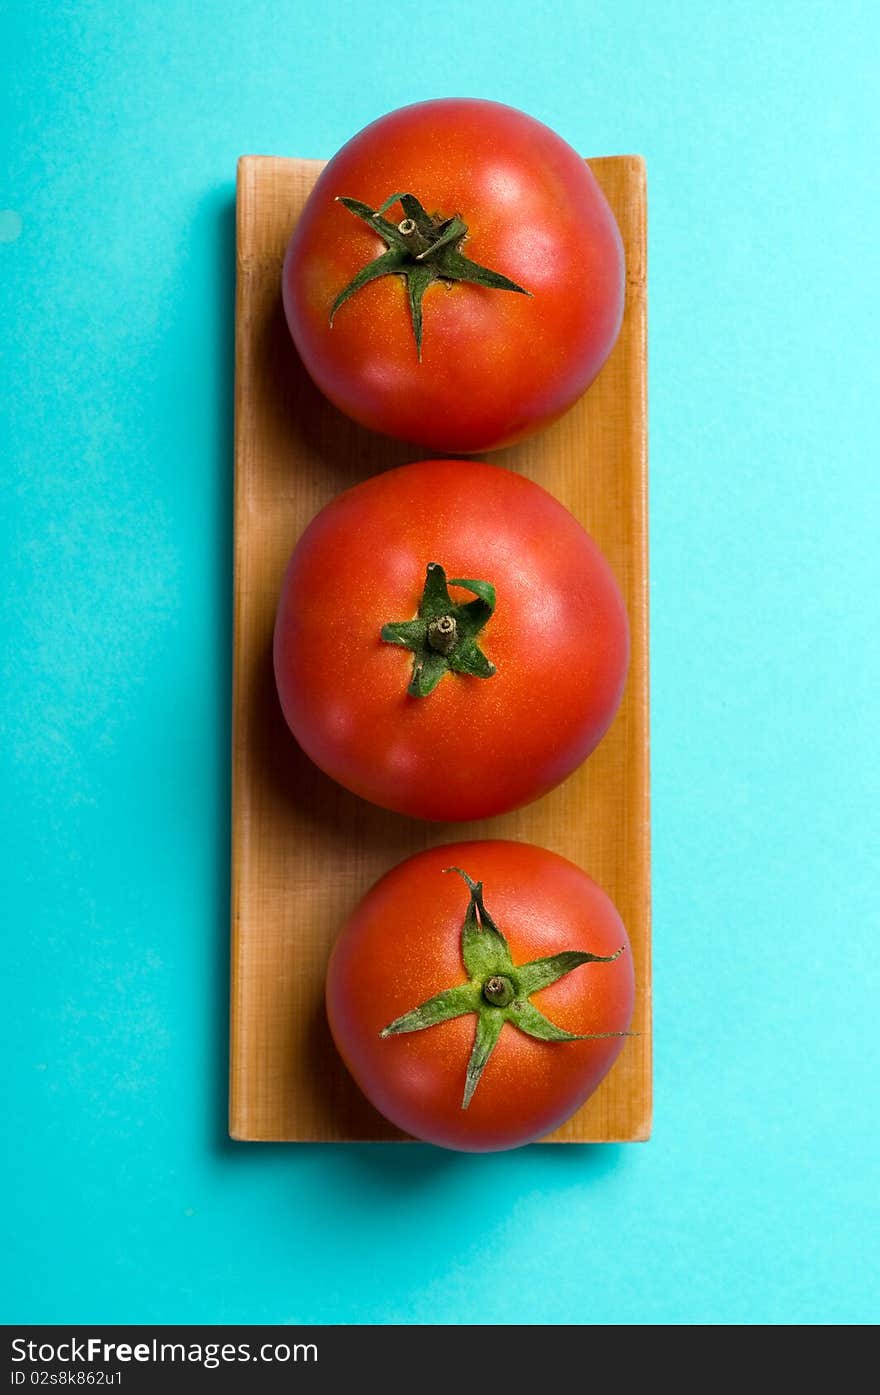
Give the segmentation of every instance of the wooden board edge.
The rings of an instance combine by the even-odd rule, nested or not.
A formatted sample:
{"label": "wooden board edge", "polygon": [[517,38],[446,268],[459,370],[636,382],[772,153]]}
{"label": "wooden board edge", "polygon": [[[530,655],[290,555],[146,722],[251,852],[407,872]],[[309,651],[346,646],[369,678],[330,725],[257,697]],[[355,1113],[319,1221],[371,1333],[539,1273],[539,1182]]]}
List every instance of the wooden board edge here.
{"label": "wooden board edge", "polygon": [[255,166],[254,157],[242,157],[237,164],[236,189],[236,272],[235,323],[233,537],[232,663],[230,816],[230,977],[229,1030],[230,1035],[228,1132],[231,1138],[245,1142],[249,1137],[246,1103],[237,1064],[244,1060],[241,1039],[244,1020],[242,998],[244,974],[240,964],[243,948],[241,929],[242,877],[239,852],[244,843],[237,833],[242,820],[245,782],[239,772],[237,752],[244,737],[241,660],[242,647],[241,584],[245,538],[242,526],[244,485],[241,461],[244,453],[242,405],[246,389],[241,327],[244,314],[246,269],[241,250],[244,244],[243,229],[250,214],[250,194]]}

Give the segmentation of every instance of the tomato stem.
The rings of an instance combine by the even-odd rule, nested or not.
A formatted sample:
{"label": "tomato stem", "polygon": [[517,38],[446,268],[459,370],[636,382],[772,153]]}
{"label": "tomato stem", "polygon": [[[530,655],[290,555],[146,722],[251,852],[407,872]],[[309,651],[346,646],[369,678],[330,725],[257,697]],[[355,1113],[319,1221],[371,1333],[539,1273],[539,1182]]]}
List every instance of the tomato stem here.
{"label": "tomato stem", "polygon": [[483,997],[495,1007],[506,1007],[514,999],[515,991],[510,979],[502,975],[494,975],[485,982],[483,989]]}
{"label": "tomato stem", "polygon": [[[412,650],[414,657],[408,692],[413,697],[426,697],[448,672],[452,672],[487,679],[497,671],[477,643],[477,638],[493,614],[496,599],[494,587],[488,582],[462,578],[447,580],[445,570],[440,564],[431,562],[428,566],[417,616],[414,620],[388,623],[382,628],[381,637],[384,641]],[[448,585],[459,586],[472,592],[475,599],[466,603],[455,603],[449,594]]]}
{"label": "tomato stem", "polygon": [[453,615],[447,614],[430,621],[427,630],[427,641],[436,652],[447,656],[455,646],[458,636],[458,628],[457,623]]}
{"label": "tomato stem", "polygon": [[461,933],[462,960],[469,980],[440,992],[387,1025],[379,1034],[383,1038],[425,1029],[467,1014],[476,1014],[475,1039],[466,1072],[462,1108],[467,1110],[484,1069],[507,1022],[529,1036],[547,1042],[568,1042],[628,1036],[630,1032],[571,1033],[551,1022],[529,1000],[531,995],[588,962],[613,963],[623,952],[622,948],[609,956],[582,951],[567,951],[515,967],[506,939],[485,907],[482,882],[474,882],[461,868],[451,867],[443,870],[457,872],[469,886],[470,898]]}
{"label": "tomato stem", "polygon": [[[445,219],[437,214],[429,215],[416,197],[408,193],[394,193],[377,210],[358,200],[342,196],[336,198],[347,210],[366,223],[385,241],[386,251],[363,268],[335,298],[329,312],[330,325],[344,302],[372,280],[391,274],[401,275],[406,281],[410,314],[419,360],[422,353],[422,301],[426,290],[434,281],[465,282],[489,288],[531,295],[529,291],[502,274],[468,259],[460,250],[469,229],[459,214]],[[396,224],[381,216],[395,203],[401,204],[405,217]]]}

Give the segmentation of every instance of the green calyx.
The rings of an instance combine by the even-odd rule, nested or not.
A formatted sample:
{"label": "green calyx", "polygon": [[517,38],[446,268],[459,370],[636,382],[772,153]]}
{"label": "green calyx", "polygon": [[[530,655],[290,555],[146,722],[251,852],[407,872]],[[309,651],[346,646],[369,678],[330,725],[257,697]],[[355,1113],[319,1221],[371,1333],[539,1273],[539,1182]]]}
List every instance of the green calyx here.
{"label": "green calyx", "polygon": [[462,1109],[467,1109],[506,1022],[531,1037],[550,1043],[627,1036],[626,1032],[573,1034],[555,1025],[530,1002],[531,995],[588,962],[611,963],[623,952],[623,947],[607,957],[583,951],[566,951],[519,966],[514,966],[506,939],[485,908],[482,883],[475,883],[461,868],[446,868],[461,875],[471,893],[461,933],[462,957],[469,981],[444,990],[390,1023],[380,1034],[382,1038],[426,1029],[450,1019],[472,1013],[476,1015],[475,1040],[466,1073]]}
{"label": "green calyx", "polygon": [[[340,196],[337,201],[372,228],[386,243],[386,251],[364,267],[335,298],[329,314],[331,326],[338,310],[348,299],[369,282],[391,274],[402,275],[406,281],[409,308],[419,359],[422,351],[422,303],[427,288],[434,282],[467,282],[492,289],[511,291],[527,295],[532,294],[509,278],[466,258],[460,249],[469,229],[459,215],[444,219],[439,215],[429,215],[415,196],[408,193],[394,193],[376,210],[359,200]],[[405,217],[396,223],[383,216],[394,203],[400,204]]]}
{"label": "green calyx", "polygon": [[[423,697],[431,693],[446,673],[453,672],[487,679],[497,672],[477,643],[477,638],[492,615],[496,604],[495,589],[489,582],[459,578],[447,580],[444,568],[436,563],[429,563],[416,619],[385,624],[380,633],[384,641],[412,650],[414,658],[408,693],[414,697]],[[461,587],[471,592],[476,599],[465,603],[455,603],[449,595],[448,585]]]}

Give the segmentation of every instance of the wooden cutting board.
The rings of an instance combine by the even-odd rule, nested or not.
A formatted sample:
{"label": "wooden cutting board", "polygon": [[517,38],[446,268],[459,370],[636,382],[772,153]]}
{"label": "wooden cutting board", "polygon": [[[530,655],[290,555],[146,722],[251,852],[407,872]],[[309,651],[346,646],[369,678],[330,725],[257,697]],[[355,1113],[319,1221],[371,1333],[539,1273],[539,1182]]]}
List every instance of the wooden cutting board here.
{"label": "wooden cutting board", "polygon": [[542,844],[579,864],[606,888],[622,912],[632,943],[638,987],[633,1031],[612,1071],[587,1104],[548,1140],[556,1143],[647,1139],[651,1120],[646,379],[645,171],[641,158],[624,156],[589,161],[615,212],[624,240],[627,265],[626,313],[619,341],[597,381],[571,413],[541,435],[490,458],[543,484],[575,514],[601,545],[623,589],[632,628],[632,658],[624,702],[608,734],[590,760],[563,785],[531,806],[502,818],[466,824],[429,825],[379,810],[336,786],[304,757],[283,723],[274,687],[270,650],[275,608],[285,562],[307,522],[332,496],[369,475],[432,453],[364,431],[333,408],[309,381],[289,338],[280,301],[280,273],[287,240],[322,165],[316,161],[244,156],[238,165],[235,432],[235,563],[232,830],[232,952],[230,1134],[241,1140],[341,1141],[403,1138],[363,1098],[336,1054],[323,1013],[323,978],[330,944],[359,897],[390,866],[425,846],[477,837],[505,837]]}

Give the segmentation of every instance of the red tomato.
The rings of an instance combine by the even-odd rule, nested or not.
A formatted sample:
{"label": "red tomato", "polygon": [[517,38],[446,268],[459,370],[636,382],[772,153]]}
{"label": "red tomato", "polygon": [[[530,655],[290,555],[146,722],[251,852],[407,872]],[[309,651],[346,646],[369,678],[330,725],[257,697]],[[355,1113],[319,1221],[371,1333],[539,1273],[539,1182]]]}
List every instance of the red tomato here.
{"label": "red tomato", "polygon": [[[442,99],[402,108],[374,122],[350,140],[322,172],[293,233],[283,269],[283,295],[288,324],[304,364],[319,388],[342,410],[371,429],[455,453],[486,451],[528,436],[564,413],[589,386],[611,351],[622,322],[625,265],[619,230],[603,194],[585,161],[547,126],[507,106],[477,99]],[[378,276],[339,303],[342,294],[379,257],[386,258]],[[491,275],[475,282],[474,267]]]}
{"label": "red tomato", "polygon": [[[337,1048],[357,1083],[376,1108],[405,1132],[444,1147],[476,1152],[508,1148],[538,1139],[562,1124],[595,1090],[621,1051],[632,1015],[634,992],[633,962],[626,931],[610,898],[587,874],[560,856],[528,844],[492,840],[432,848],[396,866],[366,894],[343,929],[329,961],[326,994],[329,1023]],[[450,868],[463,870],[479,885],[471,891]]]}
{"label": "red tomato", "polygon": [[[373,477],[332,500],[310,523],[293,553],[285,576],[275,626],[273,663],[285,719],[304,750],[325,772],[357,794],[389,809],[430,820],[463,820],[494,815],[527,803],[559,783],[587,757],[608,727],[621,698],[628,658],[628,629],[622,598],[604,556],[574,517],[551,494],[518,474],[479,461],[437,460],[408,465]],[[431,626],[458,630],[450,653],[443,653],[449,634],[428,635]]]}

